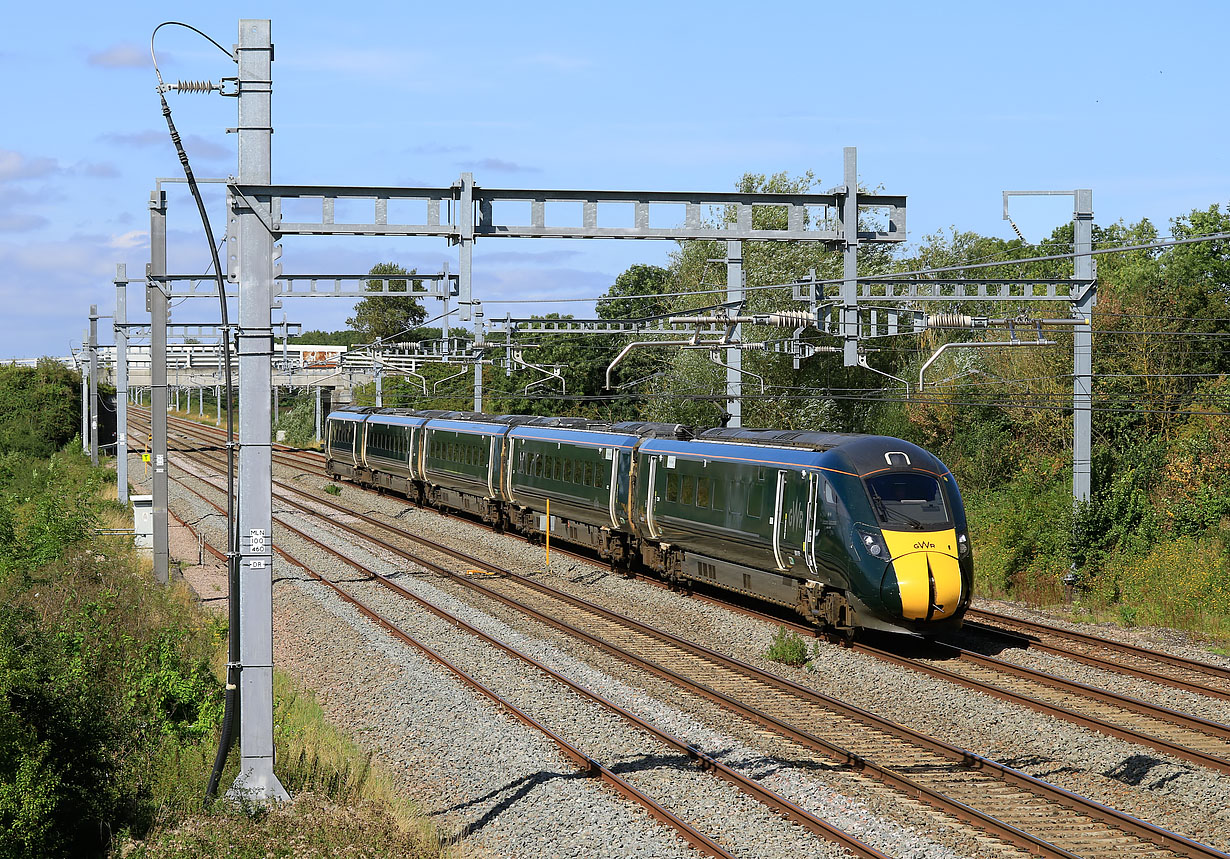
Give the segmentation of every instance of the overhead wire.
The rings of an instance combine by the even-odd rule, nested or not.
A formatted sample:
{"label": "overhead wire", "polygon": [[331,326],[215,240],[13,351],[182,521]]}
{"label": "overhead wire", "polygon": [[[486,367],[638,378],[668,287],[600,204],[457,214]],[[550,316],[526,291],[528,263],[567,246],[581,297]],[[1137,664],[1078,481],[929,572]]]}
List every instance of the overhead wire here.
{"label": "overhead wire", "polygon": [[234,397],[227,299],[218,249],[202,195],[176,127],[165,94],[168,89],[161,75],[156,56],[155,41],[158,31],[167,26],[179,26],[198,34],[216,47],[234,63],[235,57],[214,39],[195,27],[179,21],[165,21],[154,28],[150,38],[150,53],[158,84],[157,88],[163,114],[191,193],[196,203],[210,251],[218,293],[226,385],[227,517],[228,550],[227,554],[228,580],[228,659],[222,732],[206,792],[207,801],[215,796],[224,766],[234,739],[234,724],[239,706],[239,629],[240,615],[238,577],[238,543],[237,518],[234,514],[235,484],[234,437]]}

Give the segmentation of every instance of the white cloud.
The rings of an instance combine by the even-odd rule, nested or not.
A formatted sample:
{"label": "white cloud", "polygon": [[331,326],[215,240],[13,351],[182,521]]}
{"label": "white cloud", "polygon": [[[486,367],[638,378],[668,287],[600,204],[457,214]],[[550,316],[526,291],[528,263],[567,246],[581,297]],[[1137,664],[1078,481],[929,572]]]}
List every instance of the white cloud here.
{"label": "white cloud", "polygon": [[147,231],[141,230],[134,230],[118,235],[113,234],[107,243],[107,247],[115,249],[132,249],[146,246],[148,243],[148,235]]}
{"label": "white cloud", "polygon": [[16,151],[0,149],[0,181],[7,181],[39,177],[59,172],[60,168],[57,161],[52,158],[28,158]]}
{"label": "white cloud", "polygon": [[87,60],[92,65],[107,68],[147,68],[150,64],[150,57],[148,51],[133,43],[119,43],[100,51],[89,54]]}

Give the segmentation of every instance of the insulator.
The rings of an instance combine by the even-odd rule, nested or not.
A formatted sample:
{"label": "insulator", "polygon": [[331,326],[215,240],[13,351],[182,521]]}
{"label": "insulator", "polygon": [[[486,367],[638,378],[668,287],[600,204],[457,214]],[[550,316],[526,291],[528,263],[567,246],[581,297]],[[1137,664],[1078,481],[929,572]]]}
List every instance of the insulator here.
{"label": "insulator", "polygon": [[779,311],[767,314],[766,324],[789,328],[795,328],[815,324],[815,315],[809,311]]}
{"label": "insulator", "polygon": [[974,328],[974,321],[973,317],[963,314],[936,314],[927,316],[927,327],[932,328]]}
{"label": "insulator", "polygon": [[173,88],[180,93],[194,93],[205,94],[215,90],[220,90],[221,87],[208,80],[199,81],[189,80],[179,80]]}

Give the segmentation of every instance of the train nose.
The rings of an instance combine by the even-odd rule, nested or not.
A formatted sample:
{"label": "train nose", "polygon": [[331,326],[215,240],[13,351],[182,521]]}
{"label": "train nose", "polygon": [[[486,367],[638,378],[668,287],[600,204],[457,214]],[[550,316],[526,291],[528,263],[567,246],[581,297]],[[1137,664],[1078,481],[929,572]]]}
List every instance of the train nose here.
{"label": "train nose", "polygon": [[962,581],[957,554],[956,534],[954,530],[945,532],[882,532],[891,560],[881,584],[881,596],[888,605],[899,600],[903,619],[933,621],[954,615],[962,597]]}

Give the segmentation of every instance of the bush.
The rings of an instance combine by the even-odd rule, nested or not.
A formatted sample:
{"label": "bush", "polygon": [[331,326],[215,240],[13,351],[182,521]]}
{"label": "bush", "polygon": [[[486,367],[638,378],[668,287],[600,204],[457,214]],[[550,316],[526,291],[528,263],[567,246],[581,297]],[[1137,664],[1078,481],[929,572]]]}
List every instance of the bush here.
{"label": "bush", "polygon": [[172,588],[153,588],[129,544],[95,535],[99,519],[116,506],[99,499],[105,477],[77,452],[64,451],[44,462],[8,455],[0,463],[0,856],[101,855],[114,831],[144,831],[158,815],[153,790],[167,754],[211,744],[221,711],[221,686],[208,667],[223,631],[195,614],[185,592]]}
{"label": "bush", "polygon": [[800,635],[786,630],[783,626],[779,626],[775,632],[771,643],[765,654],[766,659],[797,667],[803,666],[808,661],[808,653],[806,643]]}

